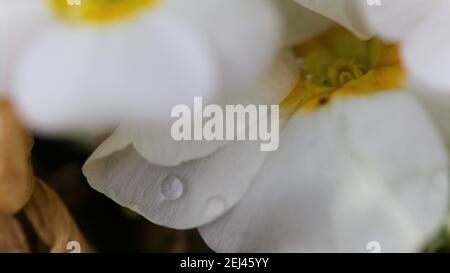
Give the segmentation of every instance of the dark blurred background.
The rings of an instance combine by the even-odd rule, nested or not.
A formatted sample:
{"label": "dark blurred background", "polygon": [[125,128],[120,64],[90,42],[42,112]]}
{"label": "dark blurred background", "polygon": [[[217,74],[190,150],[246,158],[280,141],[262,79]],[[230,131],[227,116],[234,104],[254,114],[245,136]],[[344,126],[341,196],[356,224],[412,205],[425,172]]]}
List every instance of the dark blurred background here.
{"label": "dark blurred background", "polygon": [[36,175],[41,178],[56,191],[69,209],[92,248],[97,252],[208,252],[212,251],[205,244],[196,230],[179,231],[155,225],[132,211],[122,207],[90,187],[86,181],[81,171],[83,164],[93,150],[90,146],[69,141],[38,138],[35,141],[32,153],[33,164]]}

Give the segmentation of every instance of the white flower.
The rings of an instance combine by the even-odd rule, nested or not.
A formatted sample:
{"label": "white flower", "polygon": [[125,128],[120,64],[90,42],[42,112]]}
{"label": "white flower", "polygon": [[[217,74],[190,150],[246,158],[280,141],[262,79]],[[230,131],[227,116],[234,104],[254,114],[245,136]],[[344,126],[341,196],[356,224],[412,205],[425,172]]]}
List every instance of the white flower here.
{"label": "white flower", "polygon": [[[230,142],[211,149],[189,150],[187,146],[195,147],[204,143],[185,142],[168,149],[166,138],[145,138],[145,134],[130,134],[128,130],[118,130],[93,154],[84,167],[84,172],[91,186],[107,195],[117,202],[138,212],[155,223],[179,229],[198,227],[204,239],[213,250],[224,252],[294,252],[351,251],[364,252],[369,241],[379,241],[383,251],[419,251],[445,221],[448,199],[448,165],[447,150],[442,140],[441,133],[421,104],[421,98],[408,91],[407,76],[401,64],[399,46],[386,44],[377,39],[366,41],[359,40],[340,28],[332,28],[314,38],[303,42],[294,49],[297,60],[286,54],[259,85],[263,98],[267,98],[267,94],[289,94],[280,104],[288,115],[284,116],[279,150],[272,153],[260,152],[257,142]],[[257,103],[265,100],[253,92],[253,97],[243,98],[243,102]],[[310,14],[304,17],[317,21],[323,20]],[[444,115],[435,115],[437,121],[445,119]]]}
{"label": "white flower", "polygon": [[[253,178],[265,160],[266,154],[258,152],[259,144],[245,142],[238,144],[225,141],[176,141],[172,139],[170,132],[171,123],[154,123],[148,126],[141,126],[129,124],[123,124],[99,147],[86,163],[83,170],[93,188],[104,193],[123,206],[129,207],[156,223],[182,229],[195,227],[210,222],[218,216],[204,213],[205,204],[212,196],[221,196],[225,201],[224,210],[229,209],[241,199],[250,185]],[[247,98],[243,97],[238,100],[223,99],[223,104],[250,103],[277,104],[292,90],[298,79],[298,71],[295,60],[290,54],[282,54],[266,77],[259,83],[242,93],[251,95]],[[169,200],[160,194],[166,180],[171,180],[171,176],[183,179],[183,196],[177,200]],[[238,169],[229,168],[230,164]]]}
{"label": "white flower", "polygon": [[0,90],[14,101],[20,113],[35,128],[48,131],[63,131],[69,129],[89,129],[123,120],[160,120],[169,118],[170,110],[175,104],[190,102],[193,96],[212,98],[226,90],[232,90],[253,81],[263,73],[274,59],[281,42],[281,20],[278,9],[271,0],[123,0],[119,1],[81,0],[81,6],[69,5],[66,0],[0,0]]}
{"label": "white flower", "polygon": [[402,58],[408,72],[408,84],[411,91],[420,98],[427,109],[433,116],[442,133],[444,134],[447,145],[450,145],[450,130],[448,113],[450,108],[450,37],[447,27],[450,23],[450,18],[448,14],[450,10],[450,1],[444,0],[427,1],[423,0],[396,0],[382,1],[380,6],[369,6],[365,0],[338,0],[334,1],[320,0],[293,0],[341,24],[354,32],[361,37],[365,38],[375,35],[379,36],[389,41],[400,43],[402,47]]}
{"label": "white flower", "polygon": [[450,1],[444,0],[382,0],[380,5],[369,5],[367,0],[293,0],[343,25],[363,37],[369,37],[375,35],[391,41],[401,42],[403,47],[403,59],[411,75],[432,87],[446,93],[450,93],[450,35],[448,29],[450,22]]}

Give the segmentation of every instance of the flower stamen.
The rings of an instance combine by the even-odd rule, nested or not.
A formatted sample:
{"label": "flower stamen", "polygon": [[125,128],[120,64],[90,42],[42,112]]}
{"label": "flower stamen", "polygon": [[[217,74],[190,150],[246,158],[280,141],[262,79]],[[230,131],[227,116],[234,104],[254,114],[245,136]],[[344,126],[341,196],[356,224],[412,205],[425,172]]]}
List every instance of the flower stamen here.
{"label": "flower stamen", "polygon": [[338,87],[342,86],[348,82],[352,80],[357,79],[363,76],[366,72],[365,66],[361,64],[355,64],[354,60],[339,59],[328,67],[327,76],[327,83],[331,86]]}
{"label": "flower stamen", "polygon": [[404,81],[404,69],[401,63],[399,47],[394,44],[387,44],[376,38],[366,41],[360,40],[347,30],[339,27],[334,27],[321,34],[295,47],[295,53],[299,60],[300,72],[299,82],[292,92],[281,104],[287,114],[293,114],[299,111],[314,111],[330,104],[333,99],[339,96],[369,95],[382,91],[399,90]]}

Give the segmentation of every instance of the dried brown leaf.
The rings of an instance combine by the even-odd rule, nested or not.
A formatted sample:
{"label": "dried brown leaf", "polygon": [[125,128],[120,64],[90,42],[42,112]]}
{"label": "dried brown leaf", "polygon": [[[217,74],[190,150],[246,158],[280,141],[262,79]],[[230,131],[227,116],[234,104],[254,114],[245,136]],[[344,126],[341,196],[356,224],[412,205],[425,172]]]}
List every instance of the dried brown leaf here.
{"label": "dried brown leaf", "polygon": [[0,214],[0,253],[22,253],[31,252],[24,232],[20,224],[17,219],[13,216],[4,214]]}
{"label": "dried brown leaf", "polygon": [[51,188],[41,181],[36,178],[36,184],[34,192],[29,203],[25,206],[24,210],[27,217],[33,226],[40,239],[47,245],[50,247],[50,252],[56,253],[69,252],[90,252],[89,247],[72,216],[59,197]]}
{"label": "dried brown leaf", "polygon": [[0,213],[12,214],[18,212],[28,201],[31,196],[33,190],[34,184],[30,160],[30,152],[32,145],[32,139],[28,132],[23,128],[12,107],[7,101],[0,101]]}
{"label": "dried brown leaf", "polygon": [[189,242],[188,233],[185,231],[180,231],[178,230],[174,232],[174,240],[172,244],[172,251],[170,252],[177,253],[184,253],[188,252],[189,248]]}

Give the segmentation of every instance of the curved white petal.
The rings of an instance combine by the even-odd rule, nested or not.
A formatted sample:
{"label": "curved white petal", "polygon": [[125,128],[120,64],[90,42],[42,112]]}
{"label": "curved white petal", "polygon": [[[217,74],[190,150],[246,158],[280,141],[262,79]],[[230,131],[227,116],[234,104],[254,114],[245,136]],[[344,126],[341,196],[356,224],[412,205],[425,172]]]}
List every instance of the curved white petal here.
{"label": "curved white petal", "polygon": [[348,252],[365,252],[369,241],[379,241],[384,252],[399,251],[418,251],[422,245],[443,223],[447,209],[448,187],[447,159],[445,149],[424,111],[407,94],[387,92],[367,97],[340,98],[316,113],[297,113],[288,123],[282,132],[279,150],[268,159],[246,196],[231,211],[212,223],[200,228],[201,234],[211,248],[221,252]]}
{"label": "curved white petal", "polygon": [[0,3],[0,85],[0,94],[3,95],[8,91],[12,68],[21,51],[25,49],[36,35],[42,31],[49,22],[51,18],[49,10],[45,4],[45,0],[16,0],[12,1],[8,0],[1,0]]}
{"label": "curved white petal", "polygon": [[18,104],[18,109],[23,116],[35,129],[47,131],[61,131],[73,129],[89,129],[123,119],[128,120],[170,119],[171,108],[177,104],[191,102],[194,96],[203,96],[207,98],[217,91],[218,65],[203,38],[186,26],[170,17],[158,13],[149,15],[144,14],[128,22],[112,26],[82,27],[57,24],[38,39],[22,57],[14,79],[14,94]]}
{"label": "curved white petal", "polygon": [[[377,35],[386,39],[398,42],[409,36],[414,30],[418,26],[424,21],[431,16],[433,16],[433,12],[441,8],[441,5],[447,0],[435,0],[431,1],[423,0],[357,0],[361,14],[364,19],[365,26]],[[380,5],[375,5],[378,1]],[[369,5],[368,3],[373,3],[373,5]]]}
{"label": "curved white petal", "polygon": [[362,2],[366,3],[366,0],[335,0],[331,1],[327,0],[293,0],[300,4],[338,23],[352,31],[361,38],[369,38],[374,34],[372,30],[367,28],[365,24],[365,20],[359,6]]}
{"label": "curved white petal", "polygon": [[[175,142],[170,135],[170,129],[166,123],[154,124],[149,127],[137,127],[130,124],[124,124],[106,141],[98,149],[86,163],[83,170],[92,187],[106,194],[119,203],[137,211],[155,223],[178,228],[189,228],[209,222],[234,205],[246,191],[254,175],[264,159],[265,154],[260,152],[259,144],[246,142],[233,143],[223,147],[228,142],[187,141]],[[265,78],[243,93],[241,97],[232,94],[224,93],[217,103],[222,105],[239,103],[270,104],[277,104],[292,90],[298,79],[298,68],[292,55],[284,52]],[[185,190],[183,197],[172,201],[161,198],[160,189],[162,183],[170,174],[182,178]],[[220,206],[223,200],[225,205],[222,212],[210,214],[211,207]],[[236,174],[232,181],[227,178],[230,173]]]}
{"label": "curved white petal", "polygon": [[279,104],[283,99],[287,97],[296,85],[298,81],[300,73],[299,66],[296,58],[290,50],[285,50],[278,53],[277,57],[261,76],[257,80],[241,86],[238,88],[231,90],[230,89],[220,93],[217,97],[209,102],[223,106],[229,104],[241,104],[246,105],[250,104],[261,105]]}
{"label": "curved white petal", "polygon": [[327,29],[332,23],[330,20],[314,12],[299,5],[292,0],[278,0],[283,16],[285,20],[285,46],[291,46],[296,45],[314,36]]}
{"label": "curved white petal", "polygon": [[[209,222],[217,218],[236,204],[247,190],[254,176],[264,161],[266,153],[259,151],[259,144],[255,142],[235,142],[207,157],[190,161],[174,167],[164,167],[149,163],[137,153],[132,146],[128,146],[124,149],[112,154],[107,150],[106,157],[102,146],[92,155],[83,168],[83,172],[93,188],[105,194],[118,203],[139,213],[154,223],[180,229],[192,228]],[[103,145],[114,145],[118,148],[122,148],[123,143],[119,142],[109,143]],[[233,173],[233,179],[229,178]]]}
{"label": "curved white petal", "polygon": [[[150,121],[138,124],[130,123],[123,124],[118,128],[119,133],[113,135],[109,138],[122,138],[125,134],[128,139],[127,145],[132,143],[136,150],[148,161],[155,164],[165,166],[175,166],[180,164],[189,160],[200,158],[208,155],[227,145],[228,141],[175,141],[171,135],[171,128],[176,119],[174,119],[169,122],[165,120],[159,121]],[[291,91],[295,86],[298,80],[299,70],[294,56],[289,52],[282,52],[271,68],[261,80],[247,87],[243,87],[237,92],[224,92],[220,94],[212,101],[203,101],[204,107],[208,104],[212,103],[220,105],[224,110],[226,104],[234,105],[238,104],[247,105],[251,104],[258,105],[266,105],[279,104]],[[112,153],[117,151],[116,145],[103,145],[103,149],[105,153]],[[122,143],[122,140],[109,140],[113,143],[119,142]],[[192,114],[194,110],[191,106]]]}
{"label": "curved white petal", "polygon": [[412,75],[432,87],[438,89],[450,90],[450,35],[448,35],[448,26],[450,23],[450,18],[448,14],[450,10],[450,1],[444,1],[440,8],[414,29],[414,33],[407,38],[404,43],[403,57],[406,67]]}
{"label": "curved white petal", "polygon": [[438,90],[431,88],[423,83],[419,82],[415,79],[410,78],[408,81],[408,89],[416,96],[418,101],[423,105],[433,119],[434,122],[440,130],[441,133],[446,143],[448,148],[450,149],[450,92],[446,92],[442,90]]}
{"label": "curved white petal", "polygon": [[102,150],[105,155],[110,155],[118,150],[123,149],[120,145],[118,149],[116,143],[126,143],[121,141],[126,136],[127,140],[127,144],[132,144],[138,153],[149,162],[161,166],[176,166],[187,161],[204,157],[209,155],[215,152],[222,147],[226,146],[229,142],[220,140],[212,141],[201,140],[195,141],[178,141],[174,140],[171,134],[171,128],[172,124],[167,122],[154,122],[145,125],[128,123],[120,125],[115,134],[108,138],[113,139],[120,138],[117,140],[111,140],[114,145],[103,146]]}
{"label": "curved white petal", "polygon": [[213,50],[221,62],[223,86],[233,88],[253,81],[261,75],[271,63],[282,43],[282,20],[279,10],[275,4],[278,0],[225,0],[193,0],[189,1],[181,0],[172,0],[167,2],[167,12],[202,34],[204,38],[208,40]]}
{"label": "curved white petal", "polygon": [[376,35],[385,39],[398,42],[412,34],[415,28],[428,19],[437,10],[443,8],[443,4],[449,1],[443,0],[430,1],[422,0],[339,0],[334,1],[322,0],[294,0],[297,2],[327,17],[348,28],[362,38],[367,38]]}

